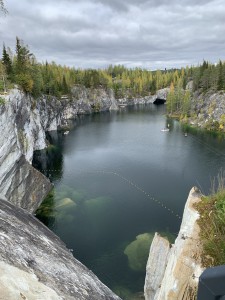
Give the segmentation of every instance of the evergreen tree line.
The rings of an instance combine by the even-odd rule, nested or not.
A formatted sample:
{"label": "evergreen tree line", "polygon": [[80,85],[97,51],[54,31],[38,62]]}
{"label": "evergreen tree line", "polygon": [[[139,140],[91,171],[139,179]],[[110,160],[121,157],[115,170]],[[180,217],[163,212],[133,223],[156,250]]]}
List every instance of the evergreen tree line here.
{"label": "evergreen tree line", "polygon": [[107,69],[77,69],[59,65],[53,62],[39,63],[26,45],[17,36],[16,40],[15,53],[9,48],[3,45],[2,58],[0,61],[0,89],[3,90],[10,86],[11,83],[19,85],[24,92],[31,93],[35,98],[43,94],[59,96],[70,93],[72,87],[77,84],[82,85],[88,88],[97,88],[101,87],[107,89],[113,89],[117,98],[126,97],[130,98],[150,95],[155,93],[160,88],[168,87],[172,81],[175,85],[180,77],[187,73],[187,70],[182,69],[180,70],[149,71],[138,68],[132,69],[128,69],[121,65],[115,66],[110,65]]}
{"label": "evergreen tree line", "polygon": [[225,62],[220,61],[216,64],[211,64],[207,61],[203,61],[203,62],[204,63],[197,68],[196,67],[193,73],[193,87],[194,91],[200,89],[205,92],[206,91],[210,89],[211,90],[217,91],[225,89]]}
{"label": "evergreen tree line", "polygon": [[185,92],[185,88],[188,81],[193,80],[193,84],[194,90],[201,89],[205,91],[211,88],[218,90],[225,88],[225,64],[220,61],[216,66],[204,61],[203,64],[197,67],[188,67],[179,69],[151,71],[139,68],[129,69],[121,65],[113,66],[111,65],[105,69],[77,69],[59,65],[53,62],[39,63],[26,45],[17,36],[16,41],[15,52],[3,45],[2,58],[0,61],[0,89],[4,90],[12,84],[16,84],[20,86],[24,92],[31,93],[35,98],[43,94],[58,96],[70,94],[71,88],[75,85],[82,85],[88,88],[96,88],[113,89],[115,93],[116,98],[128,97],[128,98],[148,96],[155,93],[158,89],[170,87],[170,92],[168,96],[168,111],[172,113],[178,111],[184,114],[188,114],[190,106],[189,100],[190,96],[190,92]]}

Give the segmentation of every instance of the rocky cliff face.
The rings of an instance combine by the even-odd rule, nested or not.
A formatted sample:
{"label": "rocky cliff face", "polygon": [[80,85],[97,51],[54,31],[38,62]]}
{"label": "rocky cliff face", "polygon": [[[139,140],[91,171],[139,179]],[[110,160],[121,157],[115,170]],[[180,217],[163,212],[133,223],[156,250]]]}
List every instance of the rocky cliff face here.
{"label": "rocky cliff face", "polygon": [[37,149],[41,149],[46,146],[45,139],[45,134],[41,123],[40,116],[37,110],[32,110],[30,98],[16,90],[12,90],[8,96],[5,96],[5,104],[0,106],[0,182],[0,193],[5,196],[11,202],[32,212],[37,208],[44,195],[51,189],[51,184],[44,176],[32,167],[31,163],[33,155],[33,151]]}
{"label": "rocky cliff face", "polygon": [[168,88],[165,88],[158,90],[155,95],[151,95],[143,97],[133,98],[129,98],[128,96],[117,100],[117,102],[120,106],[122,104],[129,105],[146,104],[148,104],[153,103],[157,98],[166,100],[170,89]]}
{"label": "rocky cliff face", "polygon": [[1,221],[0,232],[0,299],[9,300],[27,299],[32,300],[75,300],[88,300],[118,300],[120,299],[99,280],[94,274],[78,261],[72,255],[58,237],[53,234],[52,232],[33,216],[24,210],[17,207],[1,198],[0,201],[0,217]]}
{"label": "rocky cliff face", "polygon": [[202,93],[201,91],[197,91],[193,94],[192,109],[193,112],[196,116],[190,119],[190,121],[193,125],[204,128],[210,129],[219,130],[219,129],[224,130],[225,126],[225,95],[224,91],[219,92],[209,91],[206,93]]}
{"label": "rocky cliff face", "polygon": [[146,271],[145,290],[145,300],[195,300],[194,296],[196,292],[199,277],[203,271],[201,264],[201,244],[199,238],[199,227],[197,222],[199,215],[193,206],[196,203],[200,200],[201,195],[197,189],[193,188],[190,193],[185,206],[182,222],[179,233],[174,245],[172,245],[170,250],[168,241],[156,234],[152,243]]}

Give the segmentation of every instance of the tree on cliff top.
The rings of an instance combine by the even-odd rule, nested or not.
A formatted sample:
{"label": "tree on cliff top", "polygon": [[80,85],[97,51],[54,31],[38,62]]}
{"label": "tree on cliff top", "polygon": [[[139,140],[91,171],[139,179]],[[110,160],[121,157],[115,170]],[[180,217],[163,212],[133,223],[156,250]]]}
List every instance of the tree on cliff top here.
{"label": "tree on cliff top", "polygon": [[7,50],[6,49],[5,45],[3,44],[2,62],[5,68],[7,74],[9,78],[12,78],[13,72],[12,66],[12,62],[9,54]]}
{"label": "tree on cliff top", "polygon": [[16,38],[16,56],[15,71],[16,77],[15,75],[15,80],[22,88],[25,92],[27,92],[31,93],[33,88],[34,82],[33,83],[32,72],[33,66],[35,59],[34,55],[29,51],[28,46],[25,46],[23,42],[17,36]]}

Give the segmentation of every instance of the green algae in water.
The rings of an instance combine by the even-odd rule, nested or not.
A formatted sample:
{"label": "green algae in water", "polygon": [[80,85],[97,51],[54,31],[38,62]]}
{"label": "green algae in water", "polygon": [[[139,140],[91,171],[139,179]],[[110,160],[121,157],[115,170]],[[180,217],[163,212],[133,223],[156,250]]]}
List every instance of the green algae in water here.
{"label": "green algae in water", "polygon": [[[123,242],[118,244],[116,248],[110,249],[106,252],[102,253],[99,257],[91,261],[90,268],[96,272],[94,273],[100,277],[104,275],[105,279],[104,282],[107,286],[110,284],[113,291],[124,300],[131,300],[144,299],[143,293],[136,293],[137,290],[142,291],[143,289],[143,284],[145,276],[145,272],[139,272],[131,270],[129,268],[126,257],[124,254],[124,249],[127,243]],[[121,279],[119,285],[117,282],[118,274],[120,274]],[[105,270],[109,270],[106,275]]]}
{"label": "green algae in water", "polygon": [[36,213],[37,217],[42,221],[48,226],[54,225],[56,221],[60,222],[63,221],[67,222],[71,222],[76,218],[76,213],[85,215],[85,218],[88,218],[94,222],[98,218],[102,220],[101,225],[107,218],[107,212],[112,201],[109,197],[100,196],[95,198],[88,199],[88,196],[85,191],[81,190],[77,190],[67,185],[62,184],[52,190],[47,196],[44,200],[39,208]]}
{"label": "green algae in water", "polygon": [[[127,255],[129,267],[133,270],[136,271],[145,271],[150,248],[155,233],[144,233],[139,235],[137,235],[135,240],[130,243],[124,250],[124,254]],[[160,235],[168,239],[170,243],[173,243],[175,239],[175,236],[168,232],[161,232]]]}
{"label": "green algae in water", "polygon": [[137,236],[136,235],[136,239],[132,242],[125,248],[124,253],[128,258],[129,267],[133,270],[136,271],[144,271],[146,267],[146,264],[149,253],[149,249],[152,241],[154,237],[154,233],[144,233]]}
{"label": "green algae in water", "polygon": [[111,199],[108,197],[101,196],[99,197],[85,200],[84,204],[86,209],[89,214],[93,214],[98,215],[102,213],[106,210],[108,206],[111,202]]}
{"label": "green algae in water", "polygon": [[63,185],[63,186],[55,188],[50,192],[44,200],[41,205],[38,209],[36,213],[37,217],[48,226],[53,226],[56,221],[60,221],[71,222],[73,221],[75,216],[75,212],[79,204],[84,198],[84,193],[80,191],[76,191],[69,186]]}
{"label": "green algae in water", "polygon": [[82,190],[77,190],[67,185],[63,184],[59,186],[55,189],[55,200],[57,204],[59,200],[60,201],[65,198],[68,198],[75,202],[77,204],[78,204],[84,200],[85,200],[86,196],[84,191]]}
{"label": "green algae in water", "polygon": [[38,219],[39,219],[45,224],[50,227],[54,224],[57,212],[55,208],[55,201],[54,199],[55,195],[55,191],[56,190],[52,189],[44,200],[41,205],[36,212],[36,215]]}

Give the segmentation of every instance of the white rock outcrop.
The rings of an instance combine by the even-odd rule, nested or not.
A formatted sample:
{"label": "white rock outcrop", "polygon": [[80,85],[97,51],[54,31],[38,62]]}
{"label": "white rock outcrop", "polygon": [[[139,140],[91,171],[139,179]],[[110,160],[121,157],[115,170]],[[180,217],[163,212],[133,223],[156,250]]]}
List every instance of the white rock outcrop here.
{"label": "white rock outcrop", "polygon": [[17,89],[15,89],[10,91],[9,95],[4,96],[5,104],[0,105],[0,194],[4,195],[11,202],[32,212],[37,208],[43,198],[51,188],[51,184],[47,178],[39,172],[33,168],[31,164],[34,150],[43,149],[46,145],[44,129],[41,124],[40,115],[36,109],[32,110],[32,103],[30,97],[26,96]]}
{"label": "white rock outcrop", "polygon": [[57,295],[57,293],[49,287],[40,282],[38,278],[35,274],[24,271],[18,268],[4,262],[0,260],[0,300],[16,300],[20,299],[39,300],[45,299],[46,300],[62,300],[63,298]]}
{"label": "white rock outcrop", "polygon": [[155,235],[151,245],[150,250],[149,258],[147,263],[146,272],[145,287],[144,285],[145,294],[145,298],[148,299],[154,299],[156,293],[159,289],[164,275],[168,260],[168,256],[170,249],[170,244],[168,240],[162,237],[157,233],[155,233]]}
{"label": "white rock outcrop", "polygon": [[[154,262],[154,264],[148,263],[147,268],[147,274],[145,284],[145,300],[195,300],[194,295],[195,295],[198,283],[198,279],[204,269],[201,265],[201,257],[202,249],[199,237],[199,227],[197,222],[199,215],[194,206],[194,204],[201,200],[201,195],[197,188],[193,188],[191,190],[185,206],[181,227],[178,235],[168,254],[168,250],[167,247],[163,248],[159,242],[159,238],[156,234],[152,244],[149,257],[149,262]],[[166,265],[164,274],[161,283],[156,279],[160,278],[165,265]],[[167,262],[164,261],[167,256]],[[157,270],[156,266],[159,266]]]}
{"label": "white rock outcrop", "polygon": [[162,88],[164,89],[159,89],[156,93],[156,98],[163,99],[165,99],[166,101],[167,97],[167,96],[170,90],[170,88]]}

